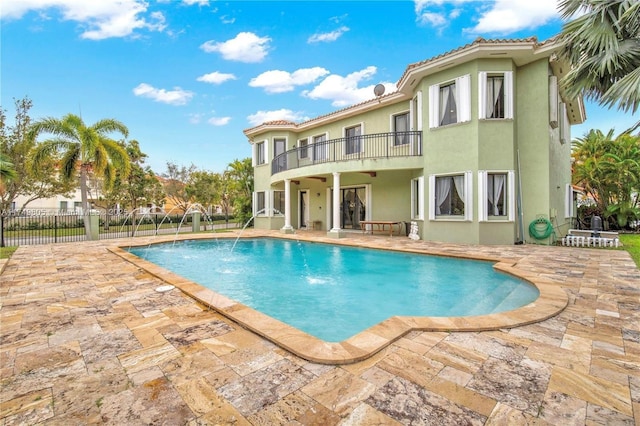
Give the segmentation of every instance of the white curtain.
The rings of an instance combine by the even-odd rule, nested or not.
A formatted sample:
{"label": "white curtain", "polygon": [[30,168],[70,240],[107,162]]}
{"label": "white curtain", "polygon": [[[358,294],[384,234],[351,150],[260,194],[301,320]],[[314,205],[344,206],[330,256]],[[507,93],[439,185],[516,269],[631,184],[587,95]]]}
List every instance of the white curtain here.
{"label": "white curtain", "polygon": [[[465,201],[465,182],[464,175],[455,175],[457,176],[453,176],[453,179],[456,190],[459,197],[462,201],[464,205]],[[465,209],[466,211],[466,207],[465,205]]]}
{"label": "white curtain", "polygon": [[497,118],[493,116],[496,105],[500,99],[500,91],[502,87],[502,79],[496,78],[490,79],[491,83],[488,88],[487,92],[488,95],[486,99],[486,118]]}
{"label": "white curtain", "polygon": [[449,178],[436,178],[436,214],[441,214],[441,206],[444,202],[450,193],[451,181]]}
{"label": "white curtain", "polygon": [[440,115],[439,119],[440,125],[442,125],[445,117],[449,109],[448,103],[449,95],[451,90],[451,86],[445,86],[440,89]]}
{"label": "white curtain", "polygon": [[493,207],[493,215],[496,216],[500,214],[499,209],[497,203],[500,198],[504,187],[505,179],[505,175],[490,175],[490,179],[488,179],[487,186],[487,196]]}

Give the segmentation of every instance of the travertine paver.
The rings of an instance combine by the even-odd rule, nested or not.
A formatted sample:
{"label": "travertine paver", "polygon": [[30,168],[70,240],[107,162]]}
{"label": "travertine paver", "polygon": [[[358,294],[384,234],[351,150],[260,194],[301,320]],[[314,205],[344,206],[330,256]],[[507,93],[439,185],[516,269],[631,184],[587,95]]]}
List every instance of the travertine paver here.
{"label": "travertine paver", "polygon": [[[531,246],[482,247],[412,241],[404,238],[349,234],[344,240],[354,244],[504,259],[520,271],[561,288],[569,297],[569,304],[561,313],[544,321],[509,329],[467,332],[410,332],[367,359],[348,365],[323,365],[304,360],[181,293],[178,288],[162,294],[154,290],[165,282],[107,250],[108,246],[138,243],[143,239],[21,247],[7,263],[0,279],[0,424],[71,424],[268,425],[533,424],[567,425],[600,424],[640,425],[640,274],[626,252],[616,250]],[[322,233],[300,232],[299,237],[332,242]],[[247,231],[245,235],[281,235],[276,232]]]}

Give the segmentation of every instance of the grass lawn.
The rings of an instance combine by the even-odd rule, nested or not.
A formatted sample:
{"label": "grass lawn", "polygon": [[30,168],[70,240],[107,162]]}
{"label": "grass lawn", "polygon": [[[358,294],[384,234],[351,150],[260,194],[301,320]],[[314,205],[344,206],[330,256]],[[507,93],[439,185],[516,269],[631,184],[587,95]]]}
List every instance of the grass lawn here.
{"label": "grass lawn", "polygon": [[640,268],[640,234],[620,234],[620,240],[623,245],[623,249],[630,253],[638,268]]}
{"label": "grass lawn", "polygon": [[8,258],[16,251],[18,247],[17,246],[13,246],[11,247],[0,247],[0,259]]}

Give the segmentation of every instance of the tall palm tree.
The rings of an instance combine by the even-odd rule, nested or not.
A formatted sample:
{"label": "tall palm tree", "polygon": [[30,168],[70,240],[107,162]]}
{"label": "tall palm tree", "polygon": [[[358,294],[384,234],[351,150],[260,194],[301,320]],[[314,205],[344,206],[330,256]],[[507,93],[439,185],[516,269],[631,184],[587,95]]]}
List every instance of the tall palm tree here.
{"label": "tall palm tree", "polygon": [[103,119],[88,127],[78,115],[68,114],[61,119],[49,117],[35,122],[30,127],[29,136],[34,142],[41,133],[49,133],[54,136],[36,145],[32,155],[32,167],[36,172],[40,165],[48,159],[61,154],[60,171],[62,179],[72,179],[79,174],[82,207],[85,218],[84,222],[87,239],[91,238],[90,226],[88,218],[89,210],[87,181],[89,173],[103,177],[107,188],[111,186],[116,178],[116,169],[122,177],[126,177],[130,169],[130,162],[126,150],[114,140],[106,136],[115,132],[122,134],[125,138],[129,135],[127,127],[119,121],[112,119]]}
{"label": "tall palm tree", "polygon": [[[559,39],[564,43],[562,54],[569,62],[571,67],[562,84],[570,96],[584,95],[588,98],[610,108],[615,106],[622,111],[636,113],[640,105],[640,0],[561,0],[558,6],[563,19],[571,19],[564,26]],[[640,125],[639,121],[629,130],[636,130]]]}

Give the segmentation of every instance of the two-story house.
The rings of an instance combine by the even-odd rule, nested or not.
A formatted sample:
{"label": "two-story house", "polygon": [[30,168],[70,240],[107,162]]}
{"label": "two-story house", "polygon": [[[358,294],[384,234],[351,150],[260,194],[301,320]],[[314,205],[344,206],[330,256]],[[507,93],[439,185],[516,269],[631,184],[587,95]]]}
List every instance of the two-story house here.
{"label": "two-story house", "polygon": [[528,227],[535,221],[553,225],[556,234],[563,234],[570,226],[574,203],[574,194],[571,186],[570,125],[584,122],[585,114],[582,99],[568,99],[558,87],[558,81],[568,69],[556,55],[559,46],[554,39],[540,43],[535,38],[502,40],[477,40],[460,48],[408,66],[398,82],[396,91],[344,109],[300,123],[281,121],[268,122],[244,131],[252,146],[255,184],[254,201],[255,227],[261,229],[281,229],[286,232],[305,227],[326,230],[329,236],[341,237],[349,229],[360,229],[360,222],[369,220],[413,222],[417,225],[419,238],[426,240],[478,244],[510,244],[528,241],[549,243],[551,238],[540,241],[530,236]]}

